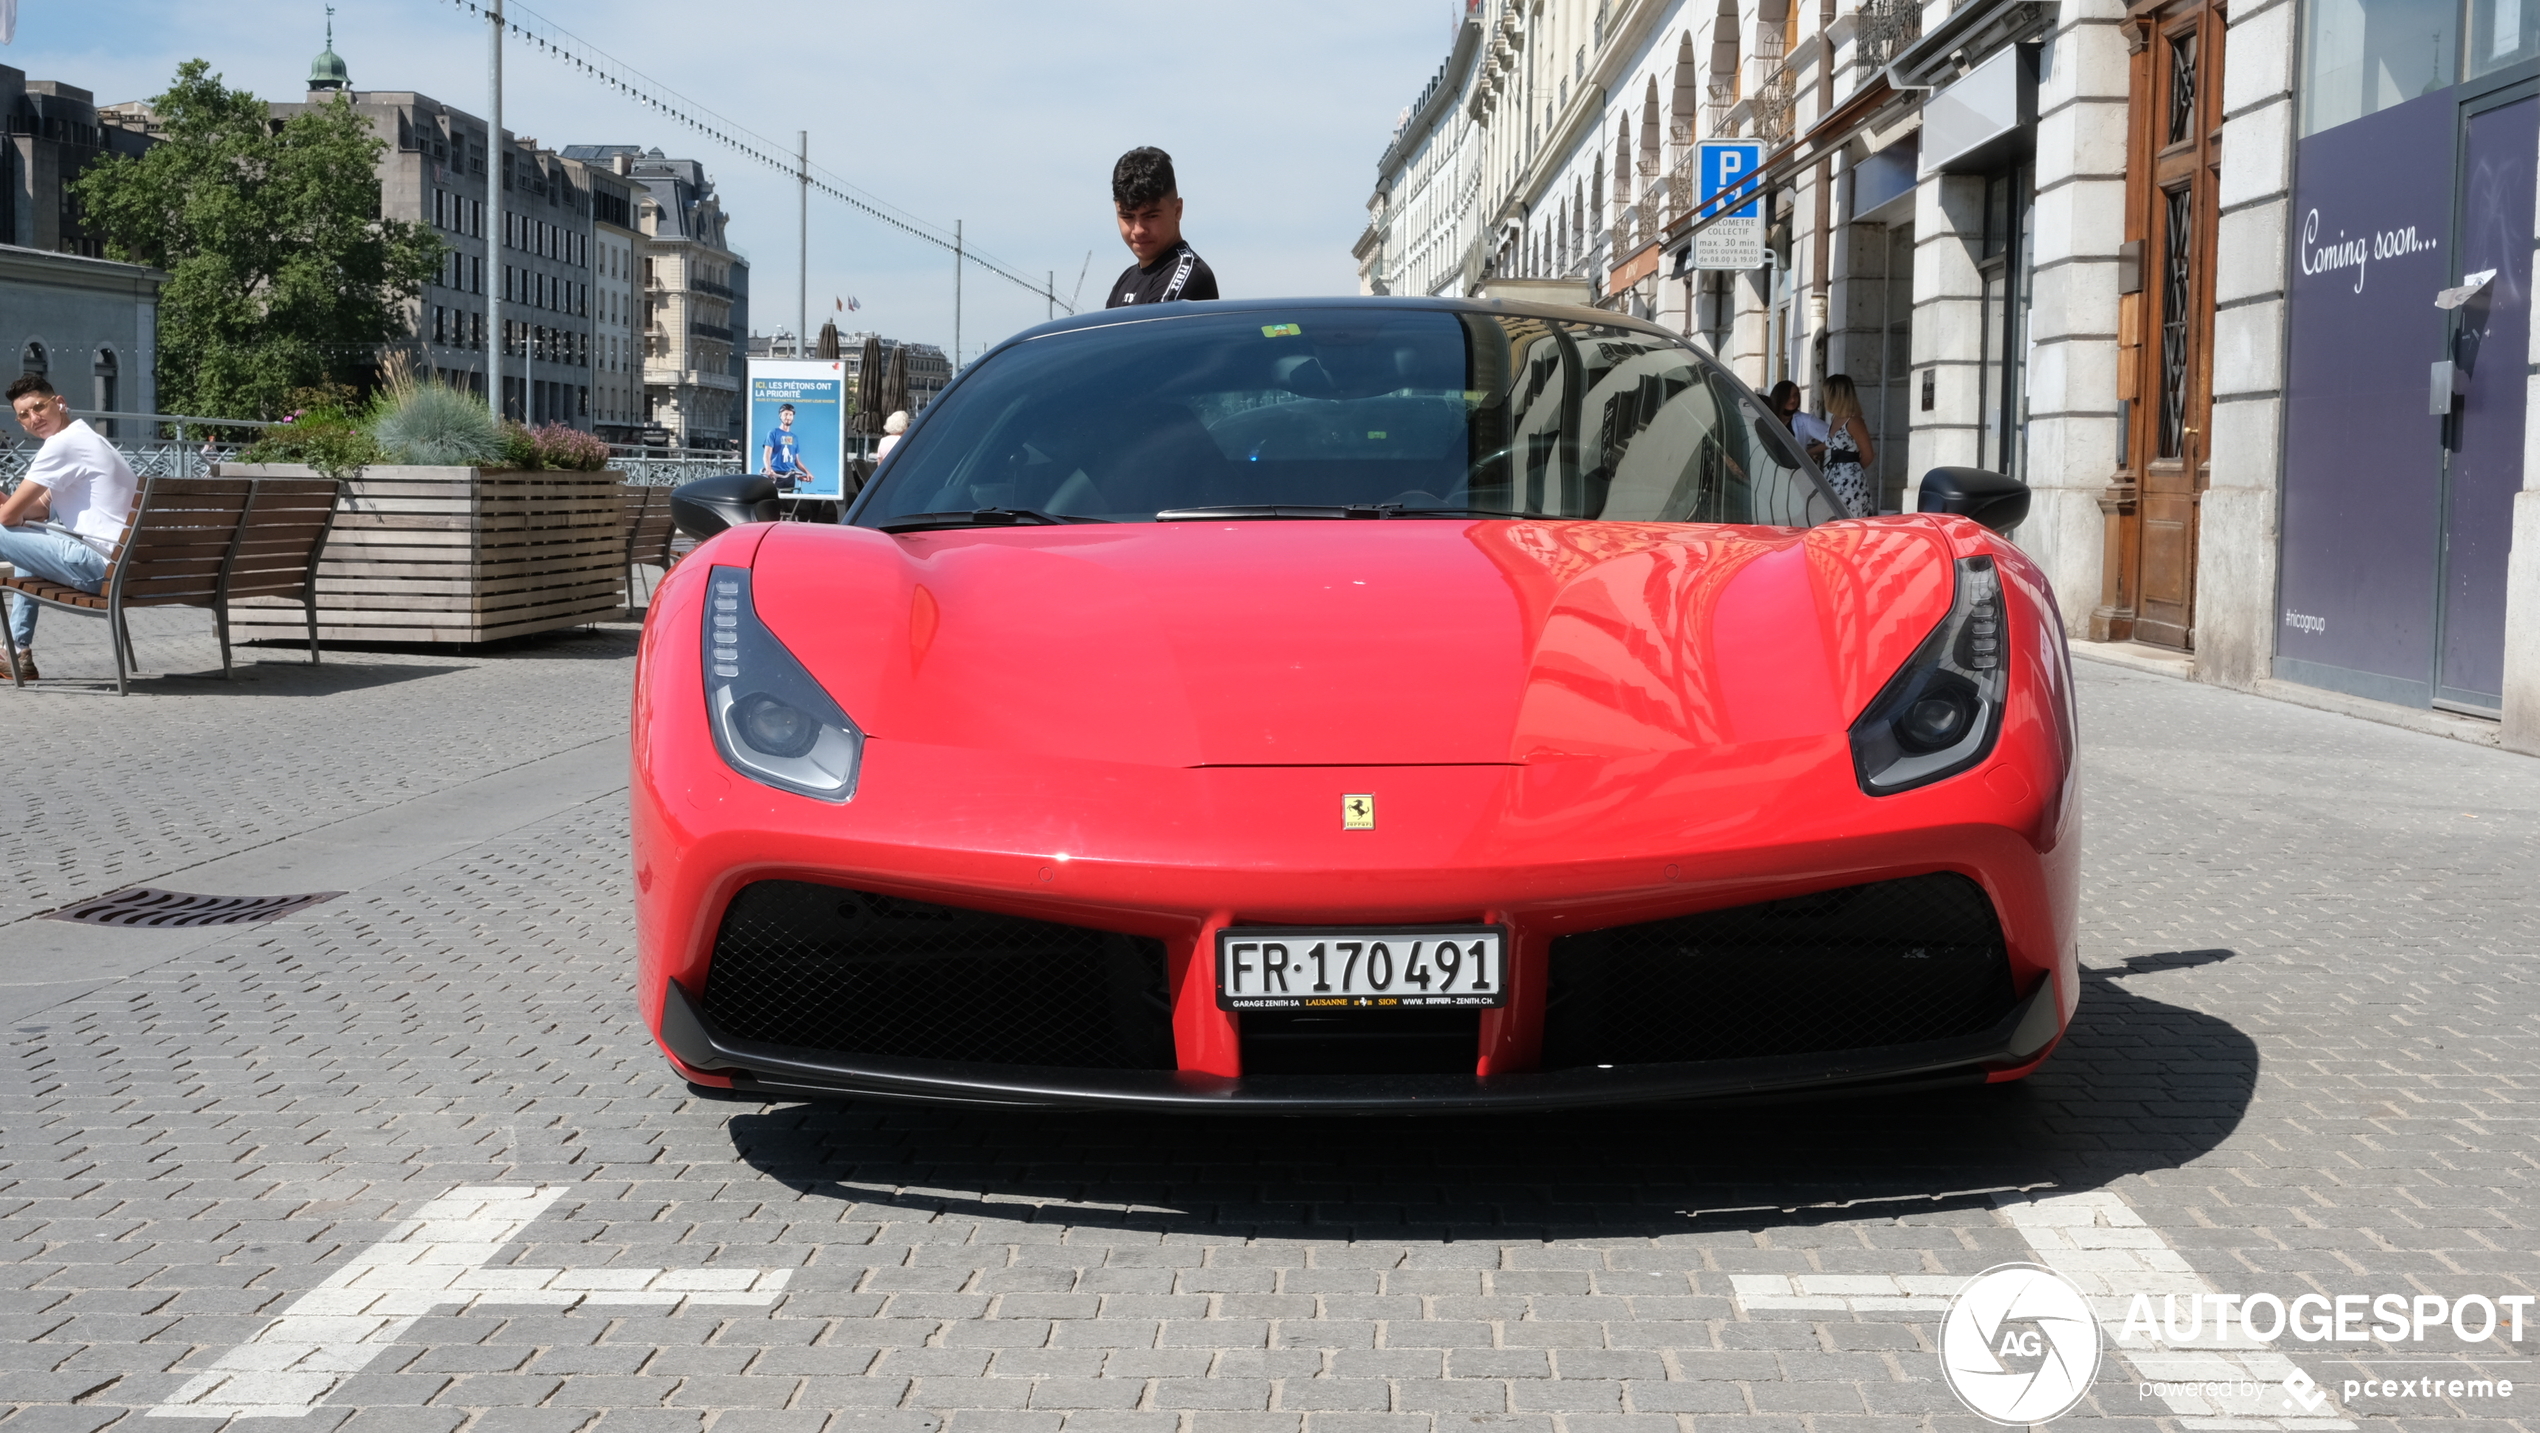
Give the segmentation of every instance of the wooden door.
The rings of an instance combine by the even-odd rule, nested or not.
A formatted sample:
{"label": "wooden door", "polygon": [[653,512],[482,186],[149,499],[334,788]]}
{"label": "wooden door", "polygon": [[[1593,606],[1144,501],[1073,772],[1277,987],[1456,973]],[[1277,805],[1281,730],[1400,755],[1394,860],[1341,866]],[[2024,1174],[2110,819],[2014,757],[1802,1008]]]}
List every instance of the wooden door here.
{"label": "wooden door", "polygon": [[2192,649],[2199,501],[2208,483],[2215,246],[2225,14],[2213,0],[2176,0],[2137,6],[2129,19],[2133,37],[2128,190],[2135,291],[2120,297],[2120,397],[2127,399],[2126,460],[2102,505],[2110,525],[2103,604],[2093,619],[2093,636]]}

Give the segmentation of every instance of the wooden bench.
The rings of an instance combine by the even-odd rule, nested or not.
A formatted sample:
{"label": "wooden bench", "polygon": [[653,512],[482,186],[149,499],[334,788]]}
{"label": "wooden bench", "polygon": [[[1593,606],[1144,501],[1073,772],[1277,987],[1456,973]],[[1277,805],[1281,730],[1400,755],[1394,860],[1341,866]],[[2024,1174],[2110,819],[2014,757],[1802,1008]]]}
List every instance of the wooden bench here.
{"label": "wooden bench", "polygon": [[[116,661],[118,693],[128,694],[128,672],[137,671],[125,613],[133,607],[194,606],[214,612],[225,676],[234,678],[229,631],[230,603],[241,599],[299,600],[305,610],[311,663],[319,662],[312,573],[332,525],[338,484],[324,478],[153,478],[140,487],[97,594],[23,574],[0,581],[0,590],[45,606],[105,615]],[[0,632],[15,684],[22,687],[12,638]]]}
{"label": "wooden bench", "polygon": [[640,590],[635,569],[640,565],[659,566],[666,574],[678,558],[672,547],[677,534],[670,506],[671,488],[663,485],[621,484],[618,489],[626,547],[627,601],[630,613],[636,605],[634,599]]}

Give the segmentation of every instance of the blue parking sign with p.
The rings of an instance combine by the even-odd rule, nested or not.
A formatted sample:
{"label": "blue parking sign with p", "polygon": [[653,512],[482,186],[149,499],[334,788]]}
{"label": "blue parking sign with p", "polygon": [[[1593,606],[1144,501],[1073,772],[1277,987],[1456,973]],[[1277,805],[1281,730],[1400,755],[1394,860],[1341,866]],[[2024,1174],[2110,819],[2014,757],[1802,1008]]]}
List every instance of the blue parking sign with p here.
{"label": "blue parking sign with p", "polygon": [[[1714,199],[1728,191],[1750,184],[1761,162],[1761,142],[1752,140],[1705,140],[1698,147],[1699,194],[1704,203],[1700,213],[1707,218],[1721,207]],[[1751,201],[1734,213],[1735,218],[1761,218],[1759,203]],[[1760,188],[1745,188],[1741,192],[1760,193]]]}

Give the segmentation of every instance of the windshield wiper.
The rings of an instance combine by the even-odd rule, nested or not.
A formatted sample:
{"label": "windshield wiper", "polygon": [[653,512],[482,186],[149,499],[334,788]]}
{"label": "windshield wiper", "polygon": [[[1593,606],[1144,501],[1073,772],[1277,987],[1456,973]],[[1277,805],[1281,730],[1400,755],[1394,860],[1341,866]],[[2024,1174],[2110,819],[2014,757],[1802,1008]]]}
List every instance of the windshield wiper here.
{"label": "windshield wiper", "polygon": [[1473,517],[1516,518],[1530,515],[1502,510],[1465,507],[1392,504],[1378,504],[1382,516],[1390,518],[1439,517]]}
{"label": "windshield wiper", "polygon": [[1421,517],[1515,517],[1523,515],[1500,510],[1457,507],[1414,506],[1398,503],[1335,505],[1237,504],[1168,509],[1155,513],[1156,522],[1221,520],[1312,519],[1340,520]]}
{"label": "windshield wiper", "polygon": [[1031,509],[989,507],[967,511],[908,514],[876,525],[879,531],[890,533],[979,526],[1042,525],[1105,522],[1109,519],[1084,516],[1062,516]]}

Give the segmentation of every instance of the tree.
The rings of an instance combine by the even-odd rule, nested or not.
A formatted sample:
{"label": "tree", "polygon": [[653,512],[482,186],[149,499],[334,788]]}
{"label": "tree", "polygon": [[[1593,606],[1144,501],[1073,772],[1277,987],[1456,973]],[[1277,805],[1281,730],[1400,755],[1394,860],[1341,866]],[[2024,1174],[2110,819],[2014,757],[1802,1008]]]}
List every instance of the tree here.
{"label": "tree", "polygon": [[217,417],[279,417],[295,389],[359,378],[380,345],[410,336],[404,304],[439,267],[445,247],[425,225],[381,218],[376,165],[387,146],[346,101],[315,104],[279,123],[255,95],[226,88],[203,59],[182,63],[170,90],[152,100],[165,140],[138,156],[111,156],[92,165],[71,187],[84,221],[113,257],[161,268],[170,275],[160,294],[158,389],[163,410]]}

